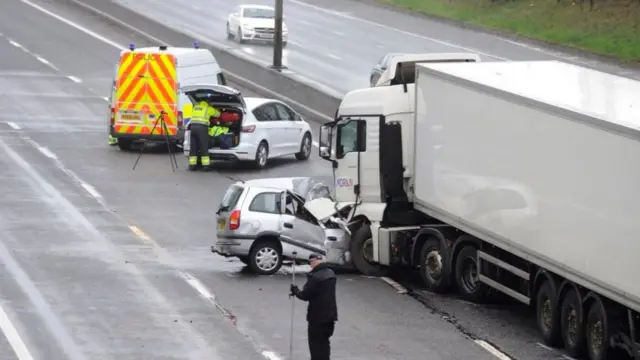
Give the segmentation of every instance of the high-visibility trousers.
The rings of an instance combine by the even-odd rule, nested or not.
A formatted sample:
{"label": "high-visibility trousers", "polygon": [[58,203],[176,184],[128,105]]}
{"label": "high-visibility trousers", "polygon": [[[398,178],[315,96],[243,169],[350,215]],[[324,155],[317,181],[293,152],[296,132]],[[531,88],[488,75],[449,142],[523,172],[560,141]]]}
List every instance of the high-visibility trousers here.
{"label": "high-visibility trousers", "polygon": [[210,159],[208,151],[209,136],[208,133],[208,126],[200,123],[190,123],[190,151],[188,160],[190,168],[198,164],[198,158],[200,158],[200,164],[203,166],[210,166]]}

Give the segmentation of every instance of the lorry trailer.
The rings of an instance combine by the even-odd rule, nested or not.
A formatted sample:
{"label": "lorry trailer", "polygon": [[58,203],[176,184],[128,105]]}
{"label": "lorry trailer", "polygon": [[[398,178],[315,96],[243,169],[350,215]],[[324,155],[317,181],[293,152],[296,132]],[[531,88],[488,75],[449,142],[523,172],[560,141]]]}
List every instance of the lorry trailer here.
{"label": "lorry trailer", "polygon": [[623,350],[636,359],[640,359],[638,332],[640,301],[639,263],[640,242],[635,238],[640,231],[640,173],[635,156],[640,153],[640,82],[557,61],[417,64],[413,83],[357,90],[345,96],[334,121],[321,127],[320,156],[332,162],[336,183],[336,206],[348,224],[351,234],[348,256],[357,269],[368,275],[380,275],[392,265],[417,267],[427,288],[435,292],[455,291],[464,299],[482,303],[491,291],[499,291],[533,308],[545,344],[564,347],[569,355],[594,360],[611,359],[611,349]]}

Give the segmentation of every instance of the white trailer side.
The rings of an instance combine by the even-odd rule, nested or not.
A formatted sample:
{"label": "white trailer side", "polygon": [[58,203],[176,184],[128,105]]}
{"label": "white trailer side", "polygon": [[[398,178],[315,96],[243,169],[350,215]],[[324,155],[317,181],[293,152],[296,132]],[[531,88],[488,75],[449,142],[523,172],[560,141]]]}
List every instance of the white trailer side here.
{"label": "white trailer side", "polygon": [[451,64],[417,64],[414,175],[414,206],[419,210],[634,310],[640,311],[640,265],[637,258],[640,253],[640,155],[640,82],[556,61]]}

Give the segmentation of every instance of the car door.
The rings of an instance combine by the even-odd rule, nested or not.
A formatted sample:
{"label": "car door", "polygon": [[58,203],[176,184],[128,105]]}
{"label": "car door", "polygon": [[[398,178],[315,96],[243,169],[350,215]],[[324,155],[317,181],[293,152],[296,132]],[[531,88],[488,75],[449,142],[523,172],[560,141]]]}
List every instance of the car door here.
{"label": "car door", "polygon": [[302,137],[302,128],[303,122],[301,117],[285,104],[278,102],[273,104],[276,108],[283,128],[283,146],[286,153],[291,154],[299,152],[300,148],[300,144]]}
{"label": "car door", "polygon": [[265,129],[268,136],[267,142],[268,142],[271,155],[278,156],[286,154],[286,148],[283,143],[286,139],[285,128],[282,122],[279,118],[279,115],[277,109],[271,101],[258,107],[254,111],[254,116],[256,114],[262,118],[260,126]]}
{"label": "car door", "polygon": [[288,191],[282,192],[280,224],[280,237],[282,242],[296,247],[301,258],[306,257],[312,253],[326,254],[326,249],[324,244],[325,240],[324,229],[319,225],[315,219],[304,207],[304,201],[298,196]]}

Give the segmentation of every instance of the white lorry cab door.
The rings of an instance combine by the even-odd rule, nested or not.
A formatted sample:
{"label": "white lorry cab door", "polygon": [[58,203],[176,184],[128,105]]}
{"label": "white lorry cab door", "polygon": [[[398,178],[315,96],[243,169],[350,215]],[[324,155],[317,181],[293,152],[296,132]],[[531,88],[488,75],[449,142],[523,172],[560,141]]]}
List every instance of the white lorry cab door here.
{"label": "white lorry cab door", "polygon": [[310,253],[317,253],[323,255],[326,253],[324,242],[325,238],[324,229],[319,224],[315,218],[304,206],[304,200],[298,196],[288,191],[284,191],[281,196],[281,212],[279,228],[280,234],[280,239],[283,243],[283,247],[290,246],[297,250],[299,259],[308,260]]}
{"label": "white lorry cab door", "polygon": [[384,116],[374,115],[367,115],[359,116],[355,115],[338,119],[333,132],[334,139],[332,145],[336,148],[331,150],[340,165],[335,170],[335,185],[336,199],[340,202],[349,203],[370,202],[377,203],[381,201],[380,147],[380,130],[385,120]]}

